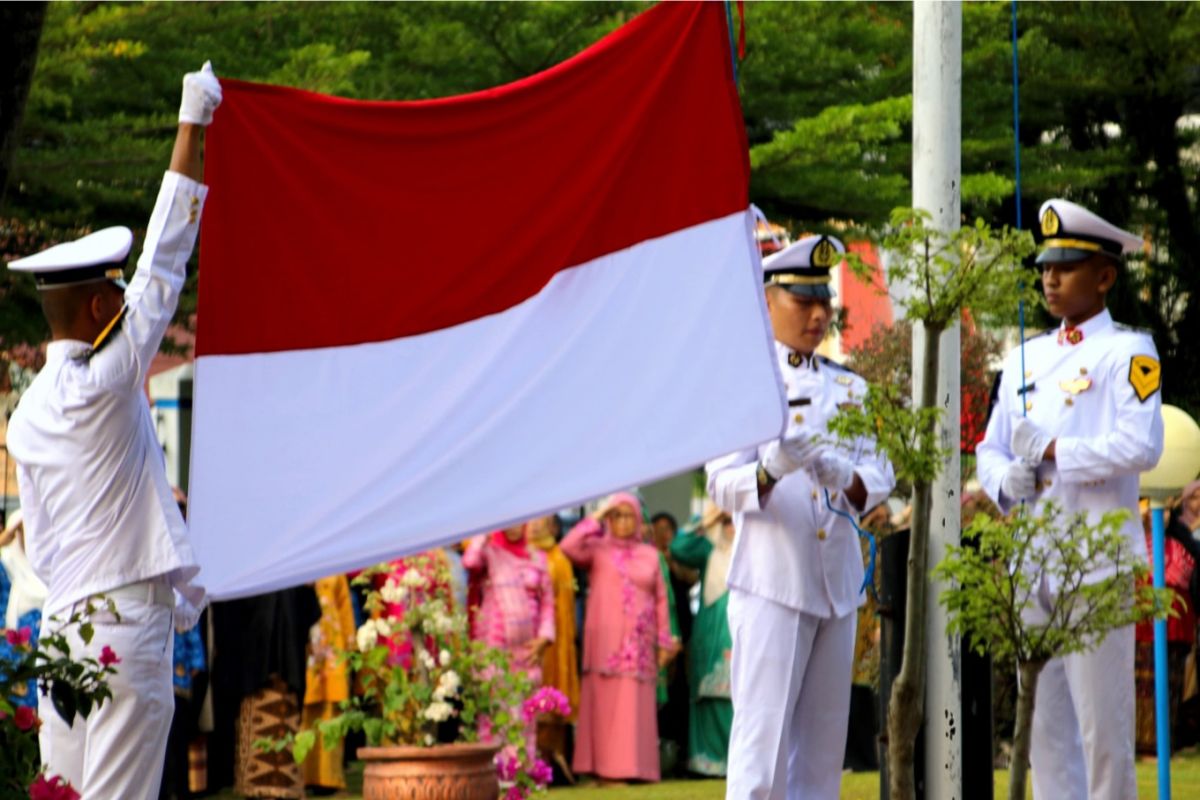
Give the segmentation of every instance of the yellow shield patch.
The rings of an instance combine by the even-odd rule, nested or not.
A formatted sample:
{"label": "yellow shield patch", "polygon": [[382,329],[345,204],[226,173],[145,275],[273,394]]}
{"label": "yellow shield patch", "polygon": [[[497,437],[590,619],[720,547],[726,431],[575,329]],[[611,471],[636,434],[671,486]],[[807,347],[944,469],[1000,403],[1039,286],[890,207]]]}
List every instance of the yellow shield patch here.
{"label": "yellow shield patch", "polygon": [[1137,355],[1132,358],[1130,363],[1129,378],[1130,383],[1138,397],[1142,402],[1159,390],[1161,385],[1161,367],[1158,361],[1148,355]]}

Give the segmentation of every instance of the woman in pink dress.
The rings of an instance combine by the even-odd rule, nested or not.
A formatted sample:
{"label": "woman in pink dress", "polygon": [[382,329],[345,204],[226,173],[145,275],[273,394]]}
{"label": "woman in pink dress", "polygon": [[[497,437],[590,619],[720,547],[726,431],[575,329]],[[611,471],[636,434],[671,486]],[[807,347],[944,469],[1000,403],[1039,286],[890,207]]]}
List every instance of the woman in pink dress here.
{"label": "woman in pink dress", "polygon": [[[554,596],[545,553],[527,543],[524,524],[473,538],[462,555],[463,565],[481,588],[480,605],[472,620],[471,638],[509,653],[511,668],[525,673],[536,688],[542,683],[542,654],[555,637]],[[526,749],[531,758],[536,754],[536,720],[529,720],[525,727]],[[480,736],[486,741],[492,741],[490,718],[480,717]],[[520,713],[520,707],[510,710],[513,715]]]}
{"label": "woman in pink dress", "polygon": [[555,636],[554,599],[545,553],[526,542],[525,525],[472,538],[462,557],[464,567],[481,581],[481,603],[472,625],[471,638],[508,651],[513,668],[523,670],[537,687],[541,684],[541,655]]}
{"label": "woman in pink dress", "polygon": [[561,549],[577,566],[588,571],[589,590],[583,629],[583,675],[573,768],[576,772],[592,773],[604,780],[660,780],[659,750],[656,711],[656,683],[659,666],[668,662],[679,648],[670,632],[666,591],[657,550],[642,540],[642,515],[640,503],[631,494],[616,493],[599,510],[575,526],[561,543]]}

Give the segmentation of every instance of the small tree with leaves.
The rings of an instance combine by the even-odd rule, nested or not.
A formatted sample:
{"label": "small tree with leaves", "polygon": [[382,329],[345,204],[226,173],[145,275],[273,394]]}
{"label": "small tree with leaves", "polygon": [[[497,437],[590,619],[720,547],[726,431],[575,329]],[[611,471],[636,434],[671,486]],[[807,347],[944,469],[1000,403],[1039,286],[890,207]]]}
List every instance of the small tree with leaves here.
{"label": "small tree with leaves", "polygon": [[[909,482],[913,488],[913,511],[907,574],[904,646],[900,671],[892,687],[887,719],[889,792],[894,800],[911,800],[915,795],[913,770],[916,737],[923,719],[926,663],[926,615],[929,535],[933,484],[960,444],[939,426],[941,415],[936,396],[940,338],[968,309],[979,323],[1011,322],[1020,300],[1035,301],[1034,278],[1023,262],[1035,250],[1030,233],[1006,228],[995,230],[980,220],[947,234],[932,227],[927,211],[900,208],[893,212],[881,246],[892,255],[887,268],[887,286],[909,290],[893,297],[908,321],[924,325],[924,348],[913,356],[922,360],[921,381],[915,402],[893,384],[871,385],[861,406],[844,408],[830,423],[830,430],[841,438],[873,437],[892,462],[898,482]],[[865,280],[871,280],[869,266],[850,257],[850,267]]]}
{"label": "small tree with leaves", "polygon": [[[1170,607],[1170,590],[1155,590],[1145,581],[1149,568],[1145,557],[1135,550],[1122,528],[1130,513],[1125,509],[1105,513],[1094,525],[1084,513],[1066,514],[1050,501],[1036,513],[1023,504],[1005,519],[978,514],[964,532],[962,545],[949,547],[945,559],[934,569],[934,576],[950,585],[939,598],[950,614],[950,632],[963,635],[972,649],[1002,661],[1015,661],[1020,672],[1009,790],[1009,800],[1024,800],[1036,690],[1040,672],[1050,659],[1088,650],[1098,645],[1109,631],[1141,621]],[[1053,588],[1049,605],[1038,602],[1043,579]]]}

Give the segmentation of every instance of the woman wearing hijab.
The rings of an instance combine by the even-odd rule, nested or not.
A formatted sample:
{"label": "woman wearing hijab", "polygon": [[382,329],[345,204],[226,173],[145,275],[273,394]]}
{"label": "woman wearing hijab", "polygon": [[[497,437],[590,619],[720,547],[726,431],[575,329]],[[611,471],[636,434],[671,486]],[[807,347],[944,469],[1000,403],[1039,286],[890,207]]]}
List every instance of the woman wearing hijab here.
{"label": "woman wearing hijab", "polygon": [[589,592],[584,623],[582,684],[573,769],[610,781],[628,780],[657,781],[661,777],[656,712],[656,685],[658,669],[672,658],[679,647],[670,633],[667,594],[660,567],[658,550],[643,541],[641,504],[629,493],[617,493],[604,502],[598,511],[575,526],[563,540],[561,549],[577,566],[588,572]]}
{"label": "woman wearing hijab", "polygon": [[542,682],[541,656],[544,650],[555,638],[554,598],[545,553],[528,545],[525,534],[525,524],[473,538],[462,557],[464,567],[482,578],[480,607],[472,625],[472,638],[508,652],[514,669],[522,669],[536,686]]}
{"label": "woman wearing hijab", "polygon": [[699,610],[694,619],[689,647],[689,670],[691,678],[691,704],[688,729],[688,767],[690,771],[707,776],[725,776],[733,711],[730,692],[730,663],[732,643],[727,614],[728,593],[727,578],[735,533],[731,516],[709,502],[697,530],[684,532],[671,542],[671,557],[682,565],[700,570],[701,597]]}

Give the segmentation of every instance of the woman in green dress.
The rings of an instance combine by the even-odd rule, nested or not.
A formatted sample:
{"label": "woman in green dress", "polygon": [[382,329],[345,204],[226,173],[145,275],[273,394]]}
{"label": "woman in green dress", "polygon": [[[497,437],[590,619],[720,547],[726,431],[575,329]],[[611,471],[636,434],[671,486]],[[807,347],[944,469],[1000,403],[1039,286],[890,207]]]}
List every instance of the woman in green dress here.
{"label": "woman in green dress", "polygon": [[733,710],[730,695],[730,672],[731,638],[727,615],[728,591],[726,581],[734,541],[734,527],[730,517],[710,503],[697,529],[684,531],[673,540],[670,549],[672,557],[681,564],[701,570],[701,603],[693,624],[689,652],[691,707],[689,717],[689,747],[688,768],[693,772],[710,776],[725,776]]}

